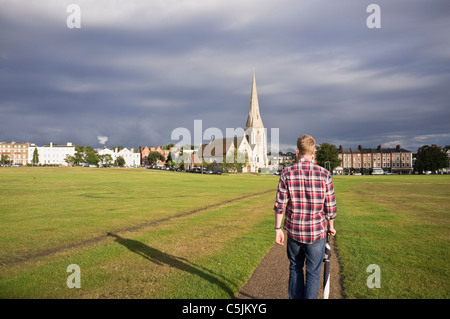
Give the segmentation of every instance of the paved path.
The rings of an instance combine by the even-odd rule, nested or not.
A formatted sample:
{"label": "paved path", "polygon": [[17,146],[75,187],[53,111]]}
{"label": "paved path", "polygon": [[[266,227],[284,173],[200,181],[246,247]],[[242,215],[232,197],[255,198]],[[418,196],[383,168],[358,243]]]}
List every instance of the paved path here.
{"label": "paved path", "polygon": [[[286,250],[286,246],[274,245],[262,260],[260,264],[255,270],[252,275],[235,298],[239,299],[288,299],[289,262],[287,258]],[[332,253],[330,261],[330,267],[331,271],[330,278],[330,294],[329,299],[343,299],[342,287],[341,283],[339,262],[334,243],[334,237],[331,240],[331,247]],[[322,298],[323,294],[322,287],[322,278],[318,298]]]}

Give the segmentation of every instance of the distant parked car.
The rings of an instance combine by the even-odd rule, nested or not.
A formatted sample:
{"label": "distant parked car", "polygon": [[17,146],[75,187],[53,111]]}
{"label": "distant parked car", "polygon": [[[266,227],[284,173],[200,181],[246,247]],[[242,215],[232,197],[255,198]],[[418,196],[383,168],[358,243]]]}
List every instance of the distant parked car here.
{"label": "distant parked car", "polygon": [[281,175],[282,171],[282,169],[277,170],[274,174],[275,175]]}
{"label": "distant parked car", "polygon": [[384,173],[385,172],[381,169],[373,169],[372,174],[373,175],[383,175]]}

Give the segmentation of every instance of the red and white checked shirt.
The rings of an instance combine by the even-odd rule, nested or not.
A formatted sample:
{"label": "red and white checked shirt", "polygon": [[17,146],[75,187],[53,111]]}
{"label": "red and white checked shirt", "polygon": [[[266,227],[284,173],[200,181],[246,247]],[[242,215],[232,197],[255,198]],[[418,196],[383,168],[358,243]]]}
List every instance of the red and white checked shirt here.
{"label": "red and white checked shirt", "polygon": [[274,209],[276,213],[281,214],[285,213],[284,228],[289,236],[295,240],[304,243],[311,243],[320,238],[324,237],[326,233],[326,220],[335,219],[337,210],[331,174],[325,169],[309,160],[301,159],[299,162],[283,170],[281,175],[279,181]]}

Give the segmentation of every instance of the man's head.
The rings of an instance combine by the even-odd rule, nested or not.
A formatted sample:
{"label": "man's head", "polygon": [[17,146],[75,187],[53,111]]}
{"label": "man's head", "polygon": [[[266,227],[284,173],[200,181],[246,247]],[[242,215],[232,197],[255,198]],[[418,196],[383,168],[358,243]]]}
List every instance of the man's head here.
{"label": "man's head", "polygon": [[310,156],[314,155],[316,147],[316,145],[315,141],[313,137],[309,135],[301,135],[297,140],[297,155],[301,156],[310,155]]}

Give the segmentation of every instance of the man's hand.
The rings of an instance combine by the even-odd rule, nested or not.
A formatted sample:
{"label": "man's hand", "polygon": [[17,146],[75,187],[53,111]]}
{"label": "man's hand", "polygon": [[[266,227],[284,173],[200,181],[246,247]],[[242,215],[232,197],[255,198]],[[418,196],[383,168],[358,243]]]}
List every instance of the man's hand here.
{"label": "man's hand", "polygon": [[276,243],[280,245],[284,246],[284,233],[282,229],[276,229],[275,232],[276,232],[275,239]]}
{"label": "man's hand", "polygon": [[336,232],[335,228],[334,227],[334,220],[328,220],[327,225],[327,234],[334,236],[335,236]]}
{"label": "man's hand", "polygon": [[332,225],[331,227],[329,226],[327,230],[327,234],[334,236],[336,235],[336,231],[334,227]]}

